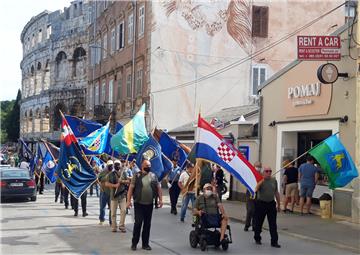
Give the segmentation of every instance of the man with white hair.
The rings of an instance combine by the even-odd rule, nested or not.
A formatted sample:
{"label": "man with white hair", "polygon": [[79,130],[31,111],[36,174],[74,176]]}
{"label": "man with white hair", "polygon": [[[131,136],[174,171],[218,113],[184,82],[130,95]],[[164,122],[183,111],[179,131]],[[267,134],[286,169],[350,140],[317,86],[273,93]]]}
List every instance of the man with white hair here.
{"label": "man with white hair", "polygon": [[[260,236],[265,216],[267,216],[271,238],[271,246],[277,248],[281,247],[278,243],[278,236],[276,219],[277,215],[277,212],[280,212],[280,195],[278,189],[278,184],[276,179],[272,177],[272,171],[270,167],[267,166],[263,168],[263,179],[257,183],[255,188],[255,192],[257,192],[257,198],[255,202],[255,213],[254,217],[255,221],[254,237],[256,244],[261,245],[261,236]],[[274,197],[277,199],[275,203]]]}

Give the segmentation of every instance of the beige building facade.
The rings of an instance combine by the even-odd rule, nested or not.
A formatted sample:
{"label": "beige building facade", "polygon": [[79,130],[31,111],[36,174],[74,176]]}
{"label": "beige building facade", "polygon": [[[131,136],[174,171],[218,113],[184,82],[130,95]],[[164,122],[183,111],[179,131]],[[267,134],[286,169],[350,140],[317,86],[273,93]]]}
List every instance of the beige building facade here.
{"label": "beige building facade", "polygon": [[[356,129],[356,104],[359,99],[356,93],[356,62],[354,58],[357,54],[355,46],[350,36],[351,30],[351,22],[334,33],[340,36],[342,44],[340,61],[329,61],[337,66],[339,73],[348,73],[348,78],[339,77],[333,84],[322,84],[317,77],[317,69],[327,61],[295,61],[283,69],[264,84],[260,90],[262,101],[262,107],[260,111],[260,127],[262,136],[260,144],[261,148],[260,158],[263,164],[271,166],[279,183],[282,178],[282,171],[278,171],[282,166],[282,162],[286,159],[295,159],[332,134],[338,133],[340,139],[354,160],[356,159],[355,138],[359,135]],[[316,199],[324,193],[330,193],[333,198],[333,213],[340,215],[351,217],[352,213],[352,197],[356,195],[355,181],[343,188],[328,190],[326,175],[322,174],[314,193]],[[298,166],[306,160],[302,157],[297,160]]]}

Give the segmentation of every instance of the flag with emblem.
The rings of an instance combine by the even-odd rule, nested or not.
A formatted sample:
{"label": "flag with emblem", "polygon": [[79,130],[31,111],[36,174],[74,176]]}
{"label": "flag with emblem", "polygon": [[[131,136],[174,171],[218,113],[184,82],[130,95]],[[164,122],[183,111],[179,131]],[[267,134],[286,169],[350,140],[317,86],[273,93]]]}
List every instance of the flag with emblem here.
{"label": "flag with emblem", "polygon": [[83,150],[86,155],[99,155],[104,153],[107,145],[108,144],[109,134],[109,123],[110,125],[109,121],[106,125],[94,131],[79,142],[80,145],[83,146]]}
{"label": "flag with emblem", "polygon": [[346,186],[349,183],[355,178],[358,177],[358,171],[349,153],[335,134],[329,137],[313,148],[309,152],[318,162],[323,170],[325,171],[328,177],[329,183],[329,188],[333,189]]}
{"label": "flag with emblem", "polygon": [[79,118],[74,116],[69,115],[65,115],[65,117],[69,125],[73,131],[74,135],[78,138],[82,138],[87,136],[94,131],[102,127],[102,125],[101,124],[90,120],[82,119]]}
{"label": "flag with emblem", "polygon": [[172,171],[173,166],[172,162],[162,153],[160,144],[158,143],[152,135],[150,135],[148,139],[139,150],[137,154],[136,161],[137,166],[141,169],[141,164],[143,159],[148,159],[151,163],[151,172],[153,172],[158,178],[160,182],[167,174],[168,174],[171,169]]}
{"label": "flag with emblem", "polygon": [[113,150],[118,152],[123,155],[132,153],[136,153],[143,144],[148,140],[148,136],[145,123],[145,104],[143,104],[139,110],[133,118],[114,135],[112,137],[110,143]]}
{"label": "flag with emblem", "polygon": [[52,156],[49,151],[46,151],[45,155],[43,158],[42,171],[51,183],[54,183],[56,180],[57,179],[55,175],[56,165],[55,160]]}
{"label": "flag with emblem", "polygon": [[199,116],[198,122],[196,142],[196,158],[198,158],[210,161],[220,166],[231,174],[235,178],[245,185],[250,193],[254,194],[256,184],[263,178],[256,170],[234,146],[226,141],[211,125]]}
{"label": "flag with emblem", "polygon": [[90,185],[96,181],[96,176],[92,168],[87,160],[85,155],[81,151],[76,138],[75,137],[65,118],[63,116],[62,125],[62,129],[60,150],[60,154],[58,163],[56,168],[56,172],[58,176],[66,187],[76,198],[80,198],[80,197],[86,190]]}

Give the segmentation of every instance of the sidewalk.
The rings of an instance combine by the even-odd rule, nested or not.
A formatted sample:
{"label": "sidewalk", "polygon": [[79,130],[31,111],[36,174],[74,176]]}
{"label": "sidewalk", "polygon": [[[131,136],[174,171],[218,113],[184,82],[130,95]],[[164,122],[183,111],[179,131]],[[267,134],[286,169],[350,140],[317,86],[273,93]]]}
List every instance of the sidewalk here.
{"label": "sidewalk", "polygon": [[[319,242],[325,244],[348,250],[360,254],[360,225],[339,219],[322,219],[319,215],[319,209],[314,206],[313,215],[309,215],[301,216],[300,213],[296,212],[292,214],[280,212],[277,217],[277,221],[279,236],[279,241],[281,244],[281,235],[283,234],[315,242]],[[225,210],[231,220],[239,221],[243,223],[245,222],[246,212],[246,202],[223,200]],[[163,189],[163,199],[165,204],[170,204],[170,201],[167,189]],[[268,230],[267,220],[265,220],[263,229]],[[179,198],[178,206],[181,206],[181,198]]]}
{"label": "sidewalk", "polygon": [[[280,212],[277,217],[277,221],[279,236],[279,241],[281,244],[281,234],[284,234],[311,241],[319,242],[358,253],[360,253],[360,225],[343,220],[335,219],[323,219],[319,216],[315,214],[302,216],[296,212],[292,214]],[[234,220],[237,220],[244,223],[246,215],[246,206],[245,202],[235,201],[227,201],[223,201],[225,209],[229,217]],[[264,221],[264,229],[268,230],[267,220]]]}

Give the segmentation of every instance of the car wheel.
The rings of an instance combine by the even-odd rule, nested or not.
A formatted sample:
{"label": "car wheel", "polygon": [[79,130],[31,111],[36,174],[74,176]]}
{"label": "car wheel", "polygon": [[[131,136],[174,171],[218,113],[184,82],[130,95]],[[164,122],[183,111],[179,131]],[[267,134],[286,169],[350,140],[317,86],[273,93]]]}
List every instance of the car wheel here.
{"label": "car wheel", "polygon": [[31,199],[31,201],[36,201],[37,197],[35,196],[33,196],[29,199]]}
{"label": "car wheel", "polygon": [[192,248],[196,248],[199,240],[198,239],[197,235],[195,230],[192,230],[190,233],[189,237],[190,245]]}
{"label": "car wheel", "polygon": [[202,239],[200,242],[200,245],[201,251],[205,251],[207,247],[207,244],[206,239]]}

